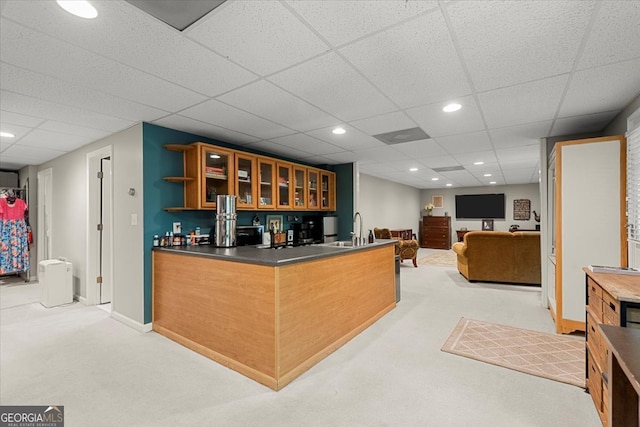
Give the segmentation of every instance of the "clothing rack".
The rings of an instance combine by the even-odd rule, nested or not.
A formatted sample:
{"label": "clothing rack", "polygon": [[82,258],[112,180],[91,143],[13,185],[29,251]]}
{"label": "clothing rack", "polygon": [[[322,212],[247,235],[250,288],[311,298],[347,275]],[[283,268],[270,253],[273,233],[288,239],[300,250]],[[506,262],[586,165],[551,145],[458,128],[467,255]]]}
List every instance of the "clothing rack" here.
{"label": "clothing rack", "polygon": [[[5,187],[7,186],[0,187],[0,197],[6,197],[9,195],[13,195],[27,202],[28,202],[28,183],[23,187]],[[19,276],[26,282],[30,282],[30,269],[25,271],[15,271],[8,273],[4,274],[0,274],[0,277]],[[27,222],[28,224],[28,217]]]}

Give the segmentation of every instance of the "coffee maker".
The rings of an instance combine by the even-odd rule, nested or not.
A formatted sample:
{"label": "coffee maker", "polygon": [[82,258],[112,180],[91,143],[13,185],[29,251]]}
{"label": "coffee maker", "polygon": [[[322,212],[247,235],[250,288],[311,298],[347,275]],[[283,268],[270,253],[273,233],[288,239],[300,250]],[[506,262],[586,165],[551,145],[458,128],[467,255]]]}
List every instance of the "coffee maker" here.
{"label": "coffee maker", "polygon": [[293,245],[297,246],[314,243],[311,237],[309,228],[309,224],[305,222],[301,223],[294,223],[290,225],[293,230]]}

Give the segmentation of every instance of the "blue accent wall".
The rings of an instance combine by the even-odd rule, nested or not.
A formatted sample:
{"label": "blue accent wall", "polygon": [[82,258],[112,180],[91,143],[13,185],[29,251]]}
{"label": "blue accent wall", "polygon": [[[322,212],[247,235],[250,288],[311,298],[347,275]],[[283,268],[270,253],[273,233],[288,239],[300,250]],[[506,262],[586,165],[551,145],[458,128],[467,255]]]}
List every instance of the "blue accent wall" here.
{"label": "blue accent wall", "polygon": [[[168,182],[162,179],[166,176],[183,176],[183,153],[169,150],[162,147],[167,144],[188,144],[198,141],[232,149],[259,154],[274,158],[273,154],[252,150],[221,141],[163,127],[143,122],[143,164],[144,246],[144,323],[150,323],[152,310],[152,286],[151,255],[153,235],[164,235],[166,231],[171,231],[173,222],[181,221],[183,232],[187,232],[200,225],[203,234],[208,234],[214,223],[215,211],[191,211],[167,212],[163,208],[183,206],[184,201],[183,184]],[[257,212],[262,225],[266,224],[266,215],[283,215],[283,227],[288,229],[292,222],[301,222],[302,216],[311,215],[325,215],[326,213],[299,211],[291,212],[277,211],[238,211],[238,225],[251,225],[254,216]],[[284,160],[304,164],[297,160],[278,157]]]}

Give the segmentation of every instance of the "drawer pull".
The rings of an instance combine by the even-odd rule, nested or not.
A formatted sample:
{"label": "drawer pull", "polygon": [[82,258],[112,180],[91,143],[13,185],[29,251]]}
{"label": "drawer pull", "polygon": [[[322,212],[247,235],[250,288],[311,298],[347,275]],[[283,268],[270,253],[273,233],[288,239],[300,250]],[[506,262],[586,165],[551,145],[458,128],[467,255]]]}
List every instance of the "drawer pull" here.
{"label": "drawer pull", "polygon": [[616,309],[615,305],[611,302],[609,302],[609,304],[610,308],[614,311],[616,311]]}

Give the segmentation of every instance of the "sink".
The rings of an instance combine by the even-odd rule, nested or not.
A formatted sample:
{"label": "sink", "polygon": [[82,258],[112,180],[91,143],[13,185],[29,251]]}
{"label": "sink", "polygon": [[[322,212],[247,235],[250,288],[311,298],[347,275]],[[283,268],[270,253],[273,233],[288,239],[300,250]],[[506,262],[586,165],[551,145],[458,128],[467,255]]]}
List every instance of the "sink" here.
{"label": "sink", "polygon": [[353,243],[350,241],[335,241],[337,242],[323,243],[319,245],[322,246],[331,247],[346,248],[353,247]]}

